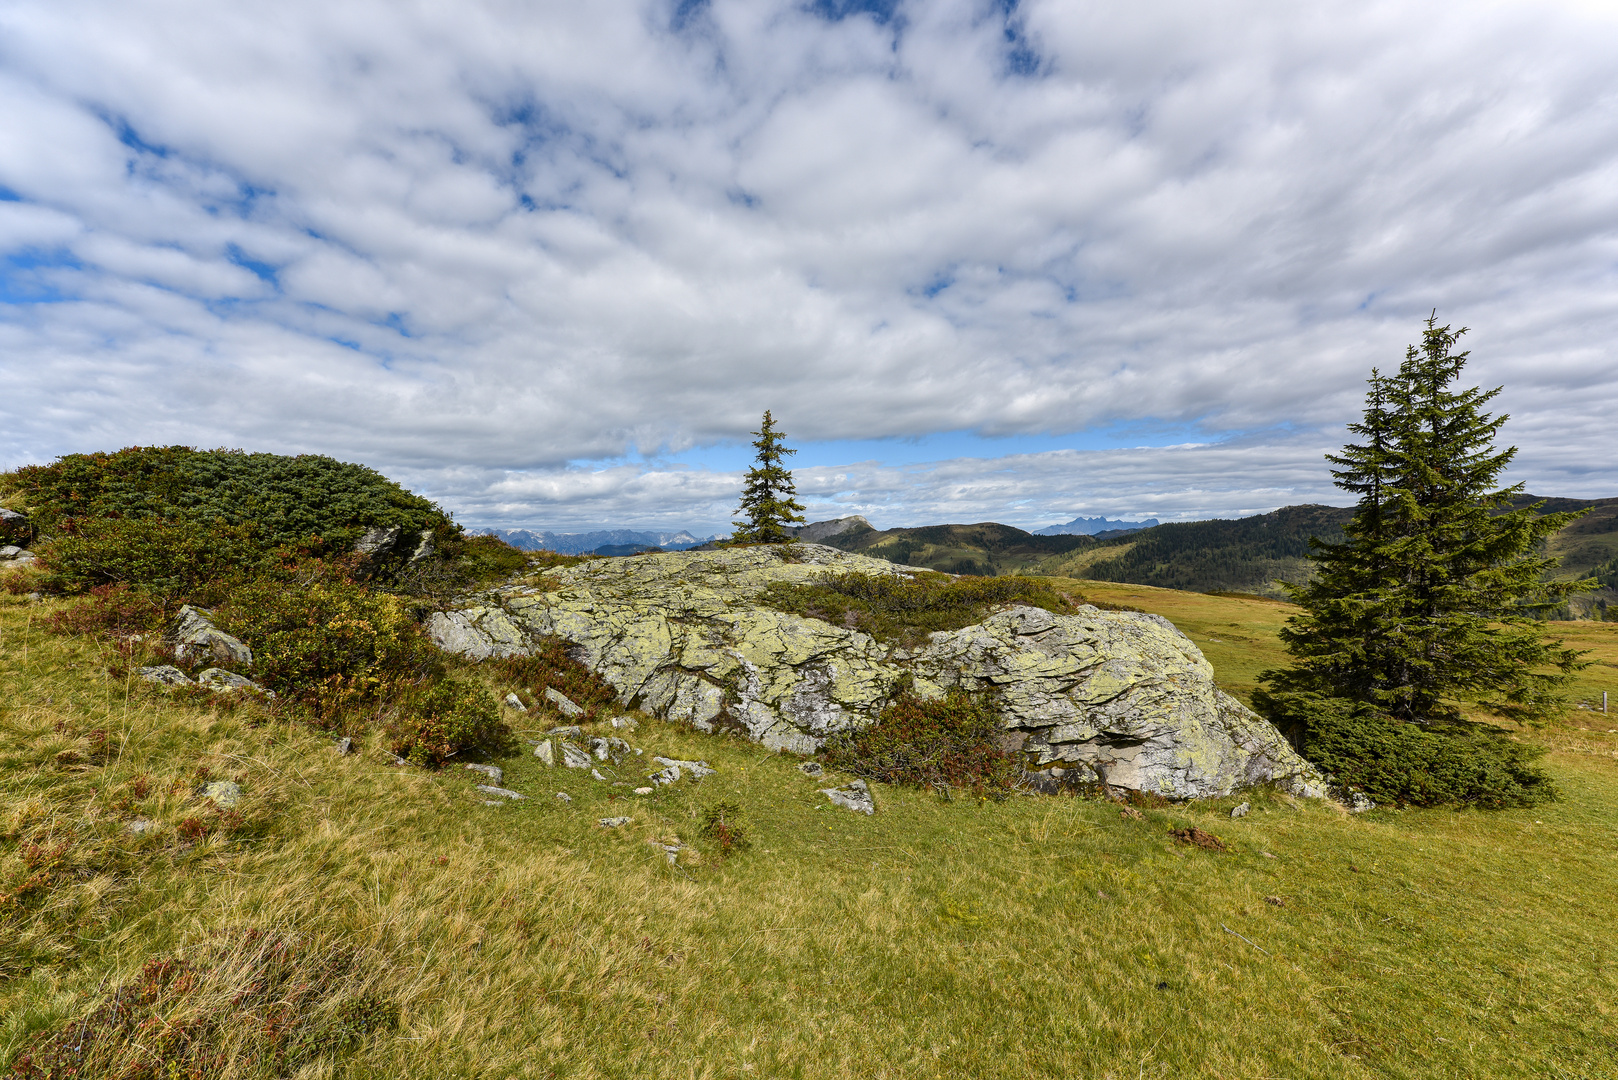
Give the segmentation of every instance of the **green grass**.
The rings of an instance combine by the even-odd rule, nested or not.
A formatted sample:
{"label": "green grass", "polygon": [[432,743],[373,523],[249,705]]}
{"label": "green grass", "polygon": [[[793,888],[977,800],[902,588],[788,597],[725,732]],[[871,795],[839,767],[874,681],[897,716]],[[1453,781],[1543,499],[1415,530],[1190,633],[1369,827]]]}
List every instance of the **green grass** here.
{"label": "green grass", "polygon": [[[707,759],[719,774],[642,799],[520,755],[498,763],[525,803],[483,807],[470,772],[389,767],[374,736],[345,758],[325,738],[249,707],[172,700],[106,673],[105,645],[43,632],[44,605],[0,597],[0,875],[19,869],[23,834],[73,840],[67,869],[33,905],[5,914],[0,954],[24,941],[36,965],[0,979],[0,1062],[9,1062],[34,1034],[77,1019],[154,957],[203,954],[220,929],[251,926],[343,943],[369,962],[363,991],[398,1008],[399,1022],[297,1075],[361,1077],[1607,1077],[1618,1054],[1618,739],[1583,713],[1544,734],[1563,801],[1523,812],[1377,811],[1359,817],[1257,791],[1246,819],[1229,819],[1233,799],[1146,811],[1138,822],[1099,802],[1053,797],[987,802],[877,786],[873,818],[833,808],[788,757],[645,719],[631,741],[651,755]],[[1238,691],[1278,658],[1272,633],[1288,609],[1271,603],[1084,582],[1085,593],[1168,615],[1208,651],[1223,684]],[[182,844],[173,828],[209,811],[190,794],[198,767],[243,784],[246,827]],[[702,826],[720,802],[751,843],[724,860]],[[1235,847],[1223,855],[1174,843],[1168,830],[1188,824],[1217,834]],[[1618,660],[1618,627],[1584,623],[1578,640]],[[137,812],[165,827],[138,839],[122,827]],[[556,718],[532,713],[514,721],[535,736]],[[648,840],[689,845],[676,867]],[[603,830],[596,819],[623,813],[634,823]]]}

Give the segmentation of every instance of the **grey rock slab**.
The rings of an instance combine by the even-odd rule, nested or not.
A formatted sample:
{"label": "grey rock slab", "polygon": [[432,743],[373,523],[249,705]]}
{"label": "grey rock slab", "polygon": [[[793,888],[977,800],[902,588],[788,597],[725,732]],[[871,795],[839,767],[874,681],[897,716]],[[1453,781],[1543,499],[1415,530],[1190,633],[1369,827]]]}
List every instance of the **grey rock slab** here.
{"label": "grey rock slab", "polygon": [[197,662],[207,659],[235,666],[251,667],[254,659],[250,648],[238,639],[220,630],[213,624],[211,611],[184,604],[180,609],[170,628],[169,637],[174,646],[174,654],[185,662]]}
{"label": "grey rock slab", "polygon": [[648,779],[655,785],[669,785],[677,782],[681,776],[681,769],[676,764],[648,775]]}
{"label": "grey rock slab", "polygon": [[566,767],[576,769],[592,769],[592,759],[588,753],[573,743],[563,740],[559,744],[561,763]]}
{"label": "grey rock slab", "polygon": [[552,741],[548,738],[537,743],[533,754],[547,766],[555,767],[555,759]]}
{"label": "grey rock slab", "polygon": [[629,816],[618,816],[599,819],[598,824],[602,827],[614,828],[623,826],[632,822],[633,818]]}
{"label": "grey rock slab", "polygon": [[652,787],[638,787],[633,789],[633,793],[637,795],[642,796],[653,794],[655,789]]}
{"label": "grey rock slab", "polygon": [[423,529],[418,535],[417,543],[408,561],[413,564],[429,557],[434,554],[435,548],[432,531]]}
{"label": "grey rock slab", "polygon": [[592,737],[589,741],[592,755],[599,761],[607,761],[610,754],[611,748],[607,739],[602,737]]}
{"label": "grey rock slab", "polygon": [[573,739],[577,740],[583,738],[583,733],[581,727],[574,725],[552,728],[546,734],[552,737],[559,737],[565,739]]}
{"label": "grey rock slab", "polygon": [[638,728],[638,723],[634,718],[626,716],[621,716],[610,719],[611,726],[615,729],[633,731]]}
{"label": "grey rock slab", "polygon": [[819,779],[824,775],[824,768],[817,762],[810,761],[801,763],[797,768],[801,772],[810,778]]}
{"label": "grey rock slab", "polygon": [[499,767],[487,764],[473,763],[465,763],[462,768],[479,773],[487,777],[492,784],[499,785],[503,779],[503,770]]}
{"label": "grey rock slab", "polygon": [[233,781],[214,781],[205,786],[202,793],[204,797],[210,799],[219,807],[223,809],[231,809],[238,803],[242,795],[242,788]]}
{"label": "grey rock slab", "polygon": [[402,528],[398,526],[378,526],[370,529],[355,543],[354,552],[363,556],[375,556],[391,550],[397,543],[402,532]]}
{"label": "grey rock slab", "polygon": [[213,667],[204,670],[197,676],[196,683],[211,689],[230,691],[242,690],[266,693],[261,685],[246,677],[218,667]]}
{"label": "grey rock slab", "polygon": [[0,522],[14,526],[24,524],[28,521],[27,515],[20,512],[7,508],[0,507]]}
{"label": "grey rock slab", "polygon": [[511,800],[523,800],[527,797],[514,791],[490,784],[478,784],[475,789],[483,794],[495,796]]}
{"label": "grey rock slab", "polygon": [[597,781],[606,782],[606,778],[597,770],[593,768],[590,771],[591,777]]}
{"label": "grey rock slab", "polygon": [[821,789],[820,793],[825,794],[832,803],[868,815],[875,814],[875,807],[867,782],[858,778],[842,788],[832,789]]}
{"label": "grey rock slab", "polygon": [[425,627],[429,639],[441,650],[476,660],[528,654],[529,646],[526,634],[502,610],[486,607],[473,607],[449,612],[435,612],[426,620]]}
{"label": "grey rock slab", "polygon": [[563,694],[552,687],[547,687],[544,695],[553,705],[567,717],[577,717],[583,715],[585,710],[572,701]]}
{"label": "grey rock slab", "polygon": [[1233,808],[1229,816],[1234,819],[1242,818],[1248,815],[1250,811],[1250,804],[1246,801]]}
{"label": "grey rock slab", "polygon": [[508,692],[504,699],[504,704],[508,707],[519,712],[526,713],[528,710],[526,706],[514,692]]}
{"label": "grey rock slab", "polygon": [[567,792],[555,792],[555,798],[559,801],[566,803],[570,803],[572,801],[571,797]]}
{"label": "grey rock slab", "polygon": [[658,756],[653,756],[654,763],[668,767],[672,767],[689,772],[697,779],[701,779],[707,776],[716,774],[716,770],[708,765],[707,761],[690,761],[674,759]]}
{"label": "grey rock slab", "polygon": [[1346,804],[1351,813],[1362,813],[1374,809],[1377,804],[1362,792],[1354,791],[1347,794]]}
{"label": "grey rock slab", "polygon": [[143,679],[172,687],[183,687],[195,685],[194,681],[182,671],[171,665],[144,666],[137,671]]}
{"label": "grey rock slab", "polygon": [[353,739],[350,737],[344,737],[336,741],[336,750],[339,755],[344,756],[351,754],[353,751]]}

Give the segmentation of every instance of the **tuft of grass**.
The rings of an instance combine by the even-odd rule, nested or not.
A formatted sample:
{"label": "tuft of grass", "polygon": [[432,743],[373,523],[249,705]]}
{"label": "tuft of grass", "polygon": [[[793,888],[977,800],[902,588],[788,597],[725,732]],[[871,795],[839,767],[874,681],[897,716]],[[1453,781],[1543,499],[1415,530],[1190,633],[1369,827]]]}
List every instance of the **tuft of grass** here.
{"label": "tuft of grass", "polygon": [[746,828],[741,824],[742,810],[738,802],[722,801],[706,807],[702,810],[700,834],[715,845],[721,858],[727,858],[749,847],[750,841]]}

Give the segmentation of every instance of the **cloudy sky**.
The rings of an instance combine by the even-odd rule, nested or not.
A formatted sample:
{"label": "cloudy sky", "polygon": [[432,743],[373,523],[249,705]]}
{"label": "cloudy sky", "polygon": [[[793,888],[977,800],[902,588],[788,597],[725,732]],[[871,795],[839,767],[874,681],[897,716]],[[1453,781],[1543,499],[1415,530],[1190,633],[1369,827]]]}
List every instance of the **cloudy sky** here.
{"label": "cloudy sky", "polygon": [[261,5],[200,0],[9,0],[0,7],[0,467],[129,444],[177,443],[328,455],[369,464],[442,502],[468,524],[578,529],[615,525],[725,529],[760,412],[769,407],[796,447],[798,484],[814,518],[864,512],[879,526],[992,519],[1032,527],[1083,516],[1229,517],[1305,501],[1341,502],[1320,455],[1340,444],[1372,364],[1395,366],[1427,314],[1470,328],[1474,380],[1503,386],[1518,480],[1551,495],[1618,496],[1618,20],[1599,3],[1240,3],[1050,0],[540,0],[283,0]]}

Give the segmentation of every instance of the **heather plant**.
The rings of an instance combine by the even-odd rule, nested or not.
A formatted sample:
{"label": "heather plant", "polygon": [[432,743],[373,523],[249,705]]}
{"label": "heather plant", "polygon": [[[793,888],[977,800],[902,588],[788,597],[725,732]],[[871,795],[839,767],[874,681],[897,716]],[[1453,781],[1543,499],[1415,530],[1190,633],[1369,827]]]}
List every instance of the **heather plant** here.
{"label": "heather plant", "polygon": [[871,726],[836,734],[825,743],[823,758],[829,766],[867,779],[885,783],[932,788],[946,793],[953,787],[1003,799],[1021,774],[1017,764],[998,742],[1002,731],[996,710],[988,698],[956,689],[937,699],[924,698],[908,690],[902,691]]}

